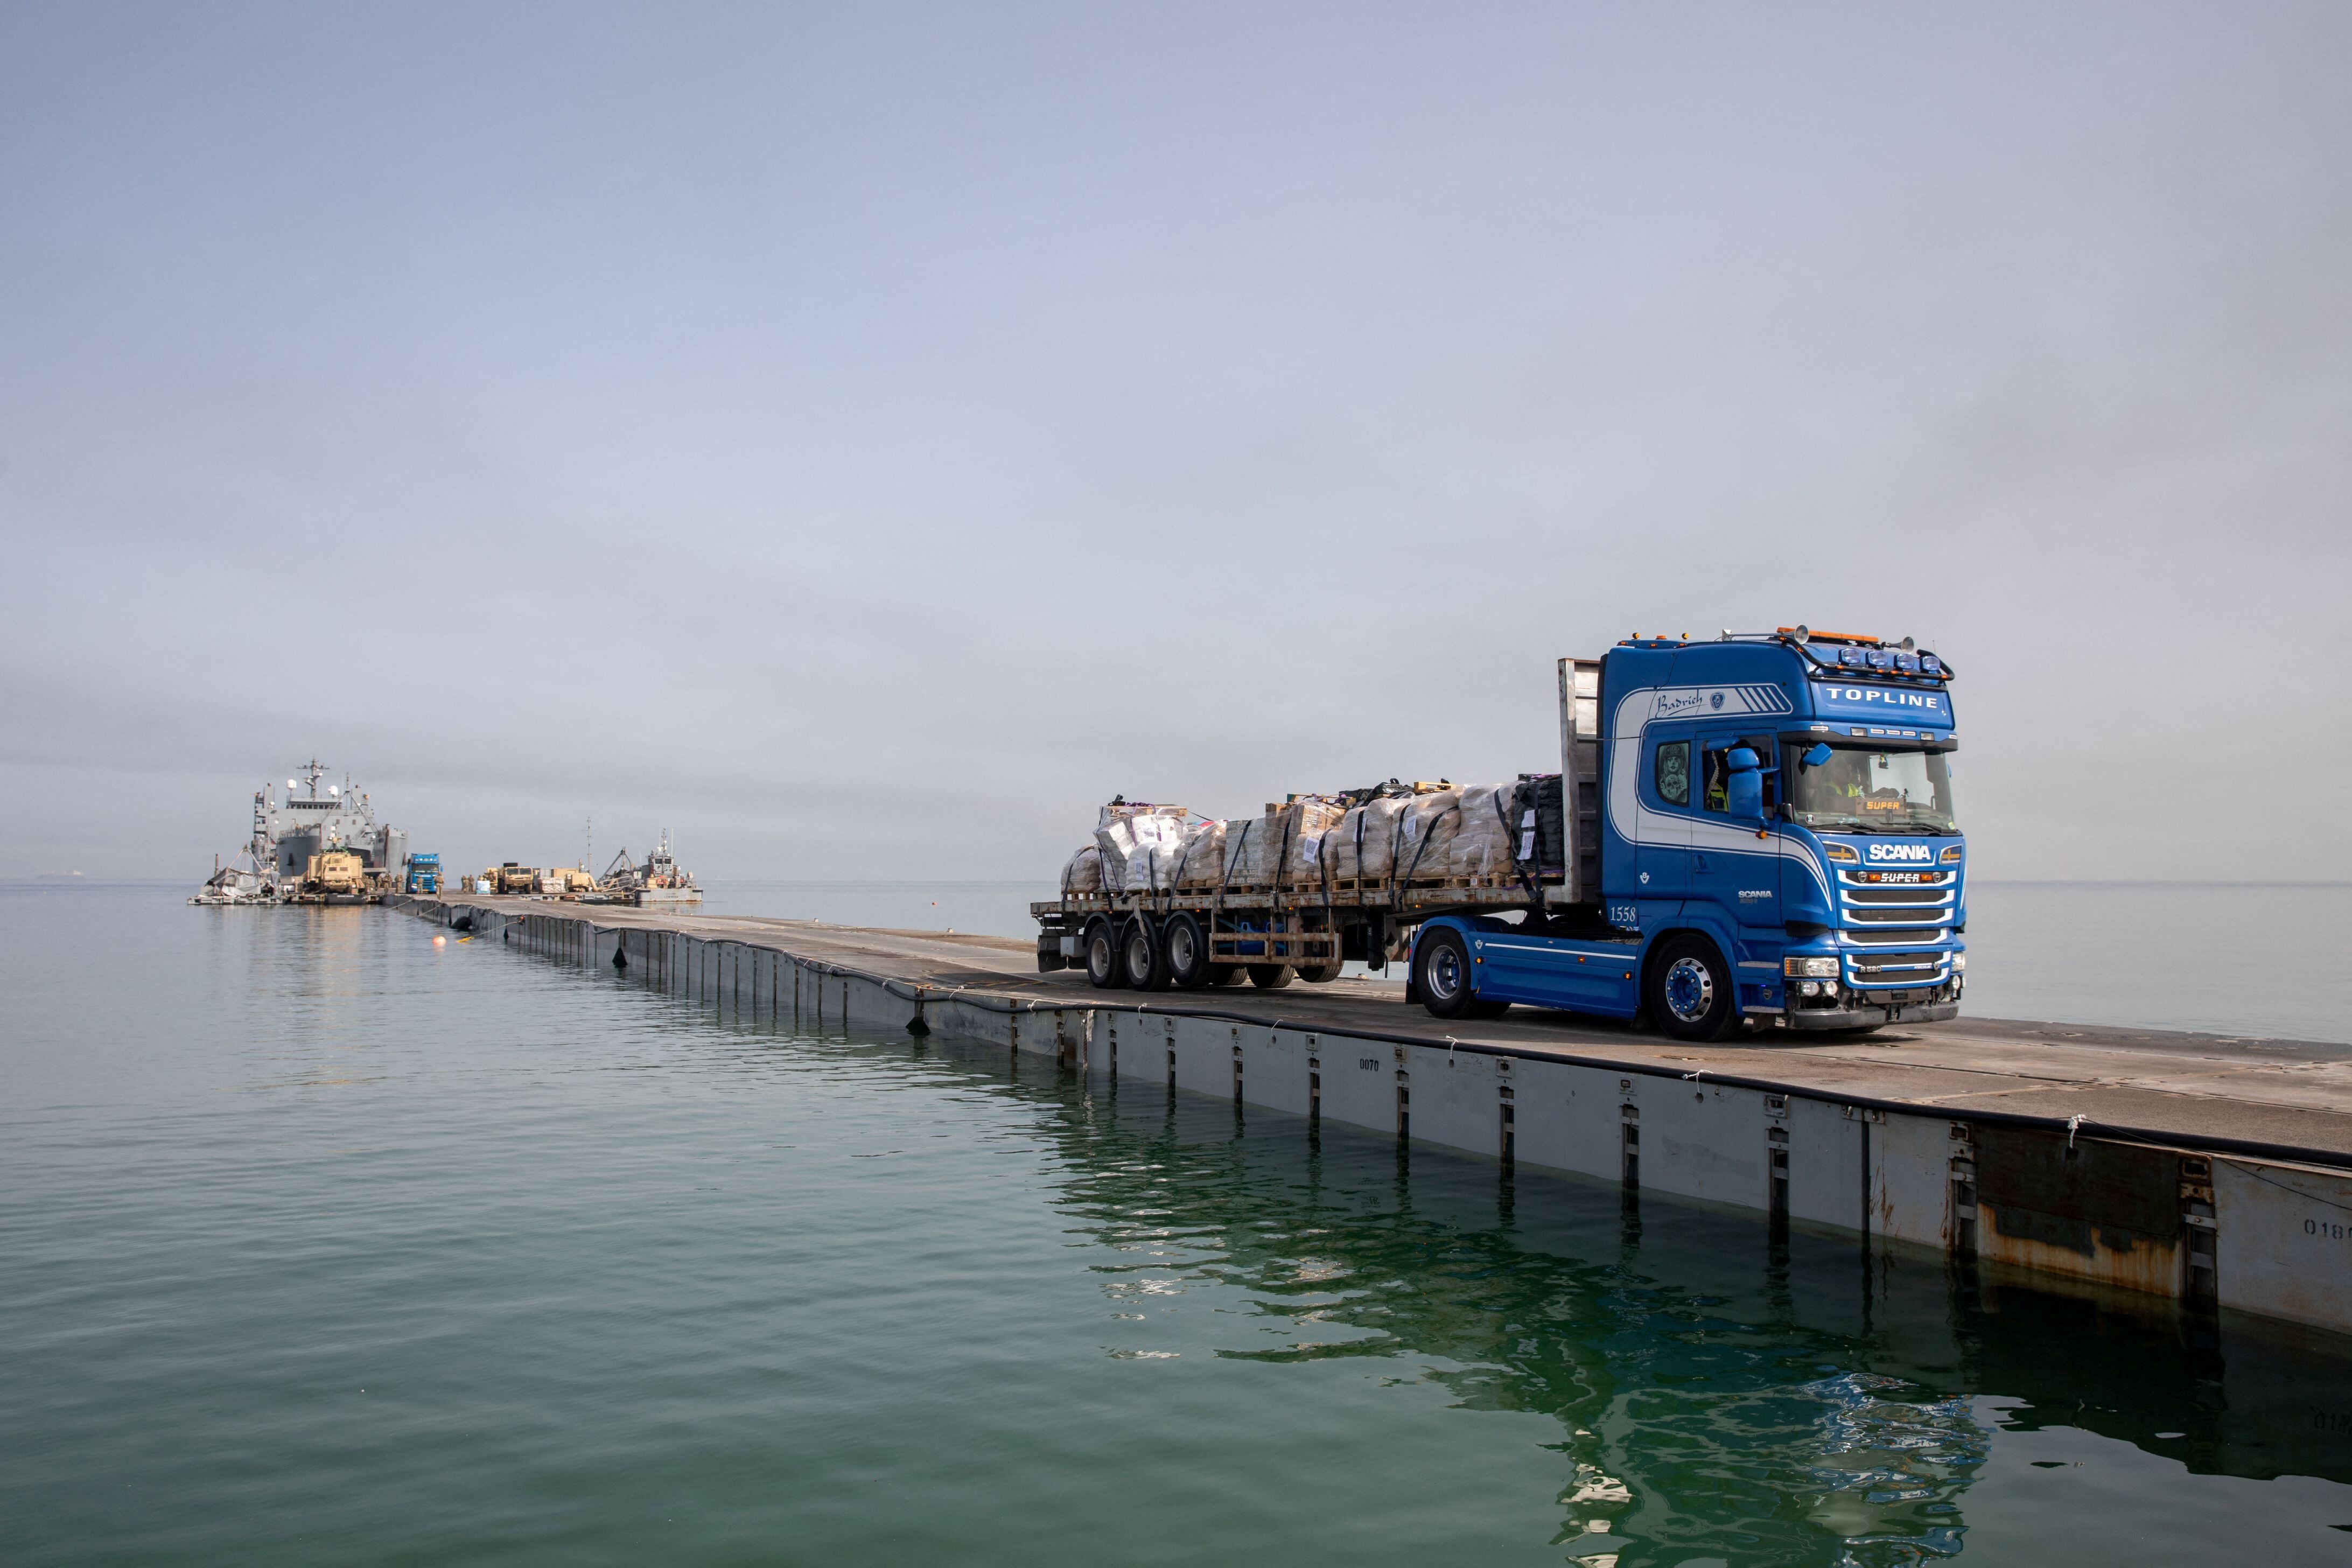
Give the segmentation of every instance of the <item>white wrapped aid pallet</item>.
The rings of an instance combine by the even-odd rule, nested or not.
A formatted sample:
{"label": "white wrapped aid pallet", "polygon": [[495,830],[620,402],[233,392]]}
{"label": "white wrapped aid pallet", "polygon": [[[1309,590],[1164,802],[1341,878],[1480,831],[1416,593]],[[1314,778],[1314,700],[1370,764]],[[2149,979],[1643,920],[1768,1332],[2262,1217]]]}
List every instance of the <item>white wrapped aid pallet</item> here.
{"label": "white wrapped aid pallet", "polygon": [[1345,808],[1338,800],[1328,797],[1308,796],[1296,798],[1284,806],[1282,826],[1287,841],[1283,852],[1282,885],[1288,889],[1322,886],[1326,875],[1319,858],[1323,836],[1343,817]]}
{"label": "white wrapped aid pallet", "polygon": [[1066,899],[1073,895],[1097,893],[1102,887],[1101,853],[1099,845],[1088,844],[1075,853],[1064,868],[1061,879],[1061,895]]}
{"label": "white wrapped aid pallet", "polygon": [[1185,838],[1184,809],[1172,806],[1150,806],[1125,812],[1105,807],[1105,822],[1096,832],[1106,889],[1118,893],[1168,890],[1181,853]]}
{"label": "white wrapped aid pallet", "polygon": [[1460,791],[1451,788],[1412,797],[1399,825],[1392,875],[1399,886],[1454,875],[1446,868],[1449,847],[1461,825]]}
{"label": "white wrapped aid pallet", "polygon": [[1285,886],[1293,890],[1320,890],[1328,888],[1329,869],[1323,858],[1324,842],[1329,828],[1323,831],[1307,831],[1299,833],[1295,839]]}
{"label": "white wrapped aid pallet", "polygon": [[1391,874],[1399,826],[1412,805],[1411,797],[1384,796],[1349,810],[1335,826],[1326,831],[1321,850],[1330,877],[1335,882],[1382,882]]}
{"label": "white wrapped aid pallet", "polygon": [[1446,847],[1443,874],[1449,877],[1509,878],[1515,874],[1513,831],[1507,816],[1517,785],[1507,784],[1464,786],[1459,792],[1458,826]]}
{"label": "white wrapped aid pallet", "polygon": [[1268,818],[1238,818],[1230,824],[1224,840],[1220,886],[1229,888],[1252,888],[1268,886],[1273,880],[1274,858],[1279,847],[1278,841],[1267,833]]}
{"label": "white wrapped aid pallet", "polygon": [[1204,819],[1188,828],[1171,876],[1171,883],[1175,888],[1198,890],[1216,888],[1223,877],[1228,824],[1219,819]]}
{"label": "white wrapped aid pallet", "polygon": [[1262,818],[1234,822],[1226,832],[1223,885],[1232,888],[1292,887],[1321,881],[1320,867],[1307,858],[1301,837],[1319,834],[1343,814],[1338,803],[1326,797],[1306,797],[1283,804],[1269,804]]}

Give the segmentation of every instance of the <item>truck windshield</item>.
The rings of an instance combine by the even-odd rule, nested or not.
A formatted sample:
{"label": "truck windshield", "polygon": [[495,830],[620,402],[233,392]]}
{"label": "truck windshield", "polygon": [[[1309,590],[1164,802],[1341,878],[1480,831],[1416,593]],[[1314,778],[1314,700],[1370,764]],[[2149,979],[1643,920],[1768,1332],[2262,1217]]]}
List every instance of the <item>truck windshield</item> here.
{"label": "truck windshield", "polygon": [[1790,743],[1784,751],[1784,776],[1789,782],[1788,797],[1796,821],[1811,827],[1886,833],[1957,833],[1947,758],[1940,752],[1916,751],[1879,751],[1832,744],[1831,758],[1818,766],[1805,767],[1801,761],[1813,742]]}

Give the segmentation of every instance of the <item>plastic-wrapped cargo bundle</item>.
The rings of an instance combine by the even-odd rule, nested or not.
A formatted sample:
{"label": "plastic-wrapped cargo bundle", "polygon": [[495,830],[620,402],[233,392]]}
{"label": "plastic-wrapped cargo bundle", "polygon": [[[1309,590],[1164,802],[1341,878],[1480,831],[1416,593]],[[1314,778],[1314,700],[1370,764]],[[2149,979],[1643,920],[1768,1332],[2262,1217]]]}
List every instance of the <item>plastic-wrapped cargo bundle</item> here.
{"label": "plastic-wrapped cargo bundle", "polygon": [[1181,806],[1133,805],[1116,801],[1104,808],[1096,837],[1100,850],[1103,884],[1109,892],[1119,893],[1165,890],[1173,885],[1171,879],[1184,846],[1186,811]]}
{"label": "plastic-wrapped cargo bundle", "polygon": [[1511,878],[1515,873],[1514,855],[1516,834],[1511,807],[1518,786],[1512,784],[1464,786],[1459,792],[1458,826],[1446,847],[1443,875],[1459,878]]}
{"label": "plastic-wrapped cargo bundle", "polygon": [[1332,881],[1384,882],[1391,874],[1399,827],[1412,803],[1411,796],[1382,796],[1349,810],[1323,836],[1322,855]]}
{"label": "plastic-wrapped cargo bundle", "polygon": [[1099,845],[1088,844],[1077,851],[1064,867],[1061,881],[1061,895],[1066,899],[1073,895],[1096,893],[1102,889],[1102,863]]}
{"label": "plastic-wrapped cargo bundle", "polygon": [[1283,850],[1281,884],[1286,888],[1318,887],[1326,882],[1326,872],[1319,858],[1324,836],[1343,818],[1345,808],[1341,802],[1330,796],[1295,796],[1281,808],[1279,833],[1287,839]]}
{"label": "plastic-wrapped cargo bundle", "polygon": [[1230,823],[1224,839],[1221,885],[1229,888],[1252,888],[1271,885],[1279,843],[1266,832],[1269,818],[1240,818]]}
{"label": "plastic-wrapped cargo bundle", "polygon": [[1339,803],[1328,797],[1307,796],[1268,805],[1263,817],[1233,823],[1226,833],[1223,885],[1232,888],[1292,887],[1321,882],[1320,867],[1310,858],[1301,839],[1320,834],[1343,815]]}
{"label": "plastic-wrapped cargo bundle", "polygon": [[1450,847],[1461,825],[1460,791],[1452,788],[1412,797],[1401,819],[1394,850],[1392,878],[1399,887],[1453,875],[1446,868]]}
{"label": "plastic-wrapped cargo bundle", "polygon": [[1170,879],[1175,888],[1198,890],[1215,888],[1223,879],[1228,826],[1223,819],[1204,819],[1188,827]]}

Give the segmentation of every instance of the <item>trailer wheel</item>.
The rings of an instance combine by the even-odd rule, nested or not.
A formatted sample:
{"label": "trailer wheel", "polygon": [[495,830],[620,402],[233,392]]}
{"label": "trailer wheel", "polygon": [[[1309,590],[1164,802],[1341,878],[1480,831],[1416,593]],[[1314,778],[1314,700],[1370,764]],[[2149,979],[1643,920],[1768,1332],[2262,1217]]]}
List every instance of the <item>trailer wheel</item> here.
{"label": "trailer wheel", "polygon": [[1412,978],[1422,1004],[1432,1015],[1444,1019],[1467,1016],[1474,1003],[1469,955],[1459,933],[1450,929],[1442,929],[1431,932],[1417,944],[1413,963]]}
{"label": "trailer wheel", "polygon": [[1120,945],[1126,984],[1132,989],[1155,992],[1169,989],[1170,970],[1160,935],[1149,920],[1139,916],[1126,923]]}
{"label": "trailer wheel", "polygon": [[1208,961],[1209,943],[1198,917],[1187,911],[1178,911],[1168,918],[1161,935],[1169,980],[1175,988],[1194,989],[1211,984],[1212,966]]}
{"label": "trailer wheel", "polygon": [[1209,963],[1206,968],[1205,984],[1211,987],[1228,987],[1241,984],[1247,977],[1244,966],[1229,963]]}
{"label": "trailer wheel", "polygon": [[1687,1041],[1714,1041],[1728,1035],[1738,1016],[1733,978],[1713,943],[1695,935],[1669,939],[1651,963],[1644,978],[1648,1015],[1667,1036]]}
{"label": "trailer wheel", "polygon": [[1297,977],[1310,984],[1327,984],[1337,980],[1340,977],[1343,966],[1339,963],[1298,967]]}
{"label": "trailer wheel", "polygon": [[1285,964],[1252,964],[1246,966],[1248,978],[1253,985],[1260,989],[1273,990],[1284,988],[1290,984],[1297,973],[1295,966]]}
{"label": "trailer wheel", "polygon": [[1121,988],[1127,984],[1113,929],[1107,920],[1097,918],[1087,927],[1083,946],[1089,982],[1095,988],[1105,989]]}

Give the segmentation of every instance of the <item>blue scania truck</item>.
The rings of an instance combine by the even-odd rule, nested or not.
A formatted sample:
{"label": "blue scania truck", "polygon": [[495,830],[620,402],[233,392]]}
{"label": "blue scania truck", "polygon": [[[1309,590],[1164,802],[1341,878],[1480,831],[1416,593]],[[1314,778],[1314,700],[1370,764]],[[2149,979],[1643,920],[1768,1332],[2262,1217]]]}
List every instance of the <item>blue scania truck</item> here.
{"label": "blue scania truck", "polygon": [[1507,876],[1420,879],[1401,864],[1369,880],[1279,875],[1271,886],[1076,890],[1034,904],[1040,970],[1084,967],[1096,987],[1154,990],[1250,983],[1265,987],[1336,979],[1349,960],[1379,969],[1405,957],[1409,996],[1442,1017],[1491,1016],[1515,1005],[1649,1022],[1680,1039],[1721,1039],[1743,1030],[1857,1030],[1956,1016],[1964,983],[1965,850],[1954,813],[1949,761],[1956,745],[1948,665],[1912,643],[1795,627],[1709,640],[1630,637],[1597,659],[1559,660],[1560,772],[1524,774],[1499,812],[1519,832]]}
{"label": "blue scania truck", "polygon": [[1416,928],[1408,982],[1412,995],[1440,1017],[1490,1016],[1514,1004],[1648,1021],[1679,1039],[1722,1039],[1742,1029],[1853,1030],[1956,1016],[1964,984],[1966,849],[1955,817],[1950,760],[1957,744],[1948,664],[1911,641],[1794,628],[1709,640],[1630,637],[1596,660],[1560,660],[1563,864],[1538,910],[1435,913]]}

